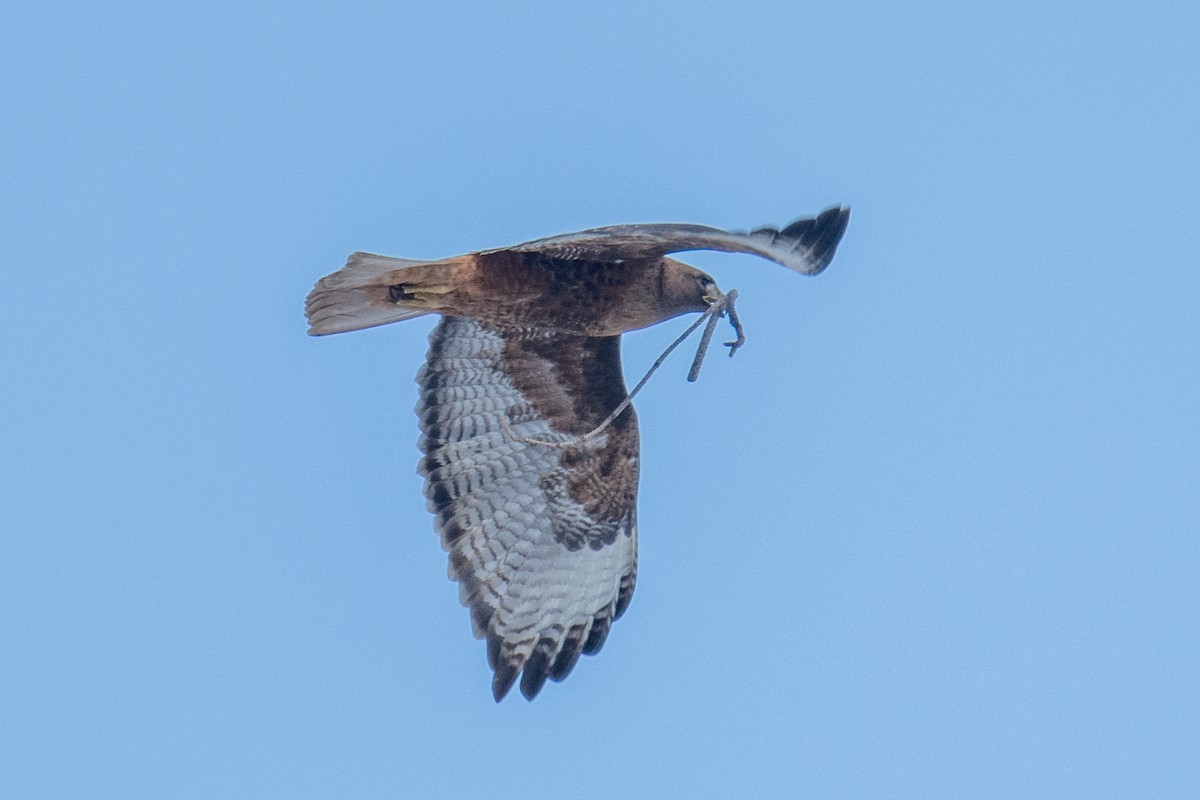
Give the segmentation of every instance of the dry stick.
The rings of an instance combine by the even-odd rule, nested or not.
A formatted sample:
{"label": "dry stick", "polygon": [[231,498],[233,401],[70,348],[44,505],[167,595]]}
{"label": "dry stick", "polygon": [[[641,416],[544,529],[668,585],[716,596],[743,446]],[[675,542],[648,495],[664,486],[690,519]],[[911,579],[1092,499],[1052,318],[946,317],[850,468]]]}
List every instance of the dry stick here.
{"label": "dry stick", "polygon": [[719,317],[725,316],[726,312],[737,336],[736,341],[723,343],[730,348],[730,358],[745,342],[744,330],[737,315],[734,303],[738,294],[736,289],[731,289],[729,293],[724,295],[711,307],[709,317],[707,326],[704,331],[687,378],[688,382],[693,382],[698,378],[701,366]]}
{"label": "dry stick", "polygon": [[[727,313],[737,336],[736,341],[724,343],[730,348],[730,357],[745,343],[744,330],[734,308],[738,290],[732,288],[729,293],[722,295],[682,334],[664,350],[628,395],[600,425],[582,436],[563,441],[554,442],[530,438],[513,436],[515,440],[530,444],[561,448],[571,447],[583,444],[599,435],[632,403],[633,399],[670,354],[702,324],[707,320],[707,325],[688,376],[688,381],[695,381],[718,319]],[[501,416],[502,425],[508,429],[507,421]]]}

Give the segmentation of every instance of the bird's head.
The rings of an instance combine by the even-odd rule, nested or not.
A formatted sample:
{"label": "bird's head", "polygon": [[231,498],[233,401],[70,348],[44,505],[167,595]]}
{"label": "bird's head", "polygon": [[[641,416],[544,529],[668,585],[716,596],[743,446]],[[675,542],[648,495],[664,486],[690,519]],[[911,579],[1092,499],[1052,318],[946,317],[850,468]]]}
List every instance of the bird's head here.
{"label": "bird's head", "polygon": [[672,312],[670,316],[691,312],[704,312],[723,295],[715,281],[710,275],[689,265],[670,259],[664,259],[661,301],[664,307]]}
{"label": "bird's head", "polygon": [[603,333],[607,335],[645,328],[684,314],[707,311],[722,295],[712,277],[693,267],[669,258],[661,258],[656,269],[643,269],[639,277],[642,282],[636,291],[626,292],[618,297],[616,305],[606,322]]}

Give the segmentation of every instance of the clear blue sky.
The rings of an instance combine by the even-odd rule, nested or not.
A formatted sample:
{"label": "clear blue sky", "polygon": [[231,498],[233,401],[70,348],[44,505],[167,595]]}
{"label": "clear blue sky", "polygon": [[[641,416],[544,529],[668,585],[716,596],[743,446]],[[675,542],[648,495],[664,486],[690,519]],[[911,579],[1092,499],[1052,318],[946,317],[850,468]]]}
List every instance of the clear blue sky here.
{"label": "clear blue sky", "polygon": [[[0,32],[0,262],[3,266],[0,414],[0,796],[30,798],[1184,797],[1200,795],[1200,19],[1194,3],[527,3],[18,4]],[[739,291],[749,342],[734,360],[711,357],[698,384],[684,382],[689,355],[678,353],[642,394],[641,568],[636,598],[603,650],[534,701],[492,702],[483,645],[472,639],[419,490],[414,382],[431,320],[315,341],[304,335],[303,296],[356,248],[415,258],[443,256],[606,223],[677,220],[735,227],[784,222],[840,201],[855,209],[844,244],[829,271],[812,280],[748,257],[698,253],[688,259]],[[687,323],[678,321],[625,338],[631,381]]]}

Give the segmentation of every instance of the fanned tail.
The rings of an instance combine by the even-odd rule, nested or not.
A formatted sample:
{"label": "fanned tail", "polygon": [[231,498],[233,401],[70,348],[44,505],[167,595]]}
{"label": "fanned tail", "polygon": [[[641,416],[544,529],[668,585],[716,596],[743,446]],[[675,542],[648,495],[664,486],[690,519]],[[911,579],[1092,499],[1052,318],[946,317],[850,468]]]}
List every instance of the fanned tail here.
{"label": "fanned tail", "polygon": [[364,329],[417,317],[437,310],[436,298],[452,289],[452,261],[425,262],[357,252],[352,254],[343,268],[319,280],[306,299],[306,314],[310,326],[308,334],[318,336]]}

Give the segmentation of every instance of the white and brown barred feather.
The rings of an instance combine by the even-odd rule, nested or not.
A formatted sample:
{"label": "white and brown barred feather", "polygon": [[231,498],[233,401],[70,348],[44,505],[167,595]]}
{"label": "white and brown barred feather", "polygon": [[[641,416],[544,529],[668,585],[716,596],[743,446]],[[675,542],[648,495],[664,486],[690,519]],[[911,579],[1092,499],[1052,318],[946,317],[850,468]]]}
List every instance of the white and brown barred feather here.
{"label": "white and brown barred feather", "polygon": [[444,547],[450,554],[450,576],[460,582],[460,600],[470,608],[474,635],[487,639],[495,699],[502,699],[520,675],[521,694],[532,699],[548,679],[565,679],[581,655],[599,652],[612,622],[624,612],[633,594],[636,572],[636,495],[638,475],[638,433],[634,409],[628,408],[602,435],[585,444],[562,448],[535,443],[568,441],[593,429],[626,397],[617,337],[564,336],[529,330],[496,330],[470,317],[444,317],[431,336],[427,362],[420,372],[421,473],[427,478],[425,491]]}

